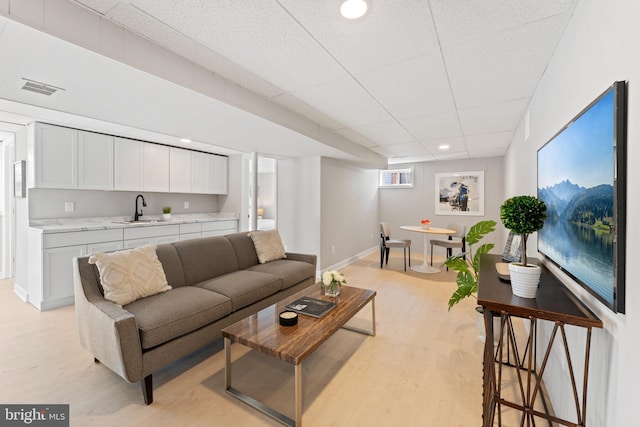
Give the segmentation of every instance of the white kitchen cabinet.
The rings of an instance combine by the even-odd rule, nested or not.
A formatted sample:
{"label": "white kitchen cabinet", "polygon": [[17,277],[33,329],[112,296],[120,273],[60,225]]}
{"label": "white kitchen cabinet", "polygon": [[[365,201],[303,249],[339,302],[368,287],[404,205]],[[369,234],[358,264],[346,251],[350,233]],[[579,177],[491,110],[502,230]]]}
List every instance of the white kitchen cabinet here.
{"label": "white kitchen cabinet", "polygon": [[180,229],[179,224],[173,224],[171,225],[158,225],[128,228],[124,230],[124,248],[127,249],[133,248],[145,245],[169,243],[175,242],[179,240]]}
{"label": "white kitchen cabinet", "polygon": [[212,157],[210,154],[198,152],[191,152],[191,193],[207,194],[211,193],[212,187]]}
{"label": "white kitchen cabinet", "polygon": [[43,311],[69,305],[74,303],[73,266],[72,262],[74,257],[84,256],[98,251],[105,252],[121,249],[123,242],[123,229],[52,233],[43,233],[38,229],[30,228],[28,235],[29,267],[28,280],[28,301],[38,309]]}
{"label": "white kitchen cabinet", "polygon": [[170,167],[169,171],[170,183],[170,192],[185,193],[190,193],[192,180],[191,172],[192,152],[188,150],[179,148],[171,147],[170,150]]}
{"label": "white kitchen cabinet", "polygon": [[143,150],[142,166],[143,176],[143,188],[145,191],[162,192],[168,192],[170,187],[169,184],[169,161],[170,151],[168,146],[150,143],[143,143]]}
{"label": "white kitchen cabinet", "polygon": [[216,155],[211,155],[211,177],[212,187],[210,193],[215,194],[228,194],[228,157]]}
{"label": "white kitchen cabinet", "polygon": [[114,160],[114,137],[107,135],[84,131],[78,131],[78,188],[82,189],[99,190],[114,190],[114,172],[113,168]]}
{"label": "white kitchen cabinet", "polygon": [[224,220],[222,221],[218,221],[206,222],[202,223],[202,237],[216,236],[234,233],[238,231],[238,220]]}
{"label": "white kitchen cabinet", "polygon": [[180,224],[179,229],[180,233],[179,238],[181,240],[188,240],[203,237],[201,232],[202,228],[201,223],[187,223],[185,224]]}
{"label": "white kitchen cabinet", "polygon": [[143,141],[130,140],[116,137],[114,140],[114,189],[125,191],[143,191]]}
{"label": "white kitchen cabinet", "polygon": [[77,130],[68,128],[40,123],[35,123],[34,158],[34,184],[36,188],[78,188],[77,149],[78,145]]}

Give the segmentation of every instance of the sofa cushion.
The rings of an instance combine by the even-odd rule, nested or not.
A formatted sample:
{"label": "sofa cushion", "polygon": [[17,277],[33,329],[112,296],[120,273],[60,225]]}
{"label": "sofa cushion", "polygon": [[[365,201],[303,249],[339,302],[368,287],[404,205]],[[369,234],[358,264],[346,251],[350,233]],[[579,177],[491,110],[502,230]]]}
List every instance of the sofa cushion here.
{"label": "sofa cushion", "polygon": [[156,254],[163,267],[168,283],[174,288],[184,286],[186,285],[184,272],[180,258],[174,246],[170,244],[161,244],[156,247]]}
{"label": "sofa cushion", "polygon": [[148,349],[171,340],[207,325],[225,316],[231,312],[231,302],[228,297],[200,288],[189,286],[174,289],[168,292],[141,299],[125,306],[126,310],[134,315],[139,329],[142,347]]}
{"label": "sofa cushion", "polygon": [[248,269],[249,270],[272,274],[281,278],[282,280],[282,289],[288,288],[310,277],[315,277],[315,265],[306,262],[290,260],[276,260],[265,264],[259,264]]}
{"label": "sofa cushion", "polygon": [[242,270],[212,279],[194,286],[221,294],[231,299],[232,309],[234,311],[251,304],[277,292],[281,289],[281,279],[274,275],[266,273],[252,271]]}
{"label": "sofa cushion", "polygon": [[255,265],[259,263],[254,244],[252,239],[249,237],[247,231],[225,235],[225,238],[230,241],[235,251],[238,262],[239,269],[242,270]]}
{"label": "sofa cushion", "polygon": [[185,281],[187,285],[193,285],[238,270],[238,264],[235,252],[230,242],[224,236],[216,236],[176,242],[172,244],[178,253],[181,261],[185,276]]}
{"label": "sofa cushion", "polygon": [[120,305],[126,305],[138,299],[173,289],[168,284],[162,265],[158,259],[155,245],[148,245],[129,250],[118,251],[111,253],[97,253],[91,256],[88,262],[97,266],[100,276],[100,281],[104,291],[104,297],[108,300]]}
{"label": "sofa cushion", "polygon": [[270,230],[266,231],[254,231],[249,233],[249,236],[253,241],[259,261],[262,264],[275,260],[286,258],[286,253],[280,236],[278,230]]}

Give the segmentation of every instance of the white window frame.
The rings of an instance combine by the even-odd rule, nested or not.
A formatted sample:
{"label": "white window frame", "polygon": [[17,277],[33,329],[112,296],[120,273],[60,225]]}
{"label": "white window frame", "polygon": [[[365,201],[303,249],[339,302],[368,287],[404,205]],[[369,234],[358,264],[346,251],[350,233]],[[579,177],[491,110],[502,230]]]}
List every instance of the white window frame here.
{"label": "white window frame", "polygon": [[379,170],[379,188],[414,188],[414,169],[412,165],[411,167],[391,169]]}

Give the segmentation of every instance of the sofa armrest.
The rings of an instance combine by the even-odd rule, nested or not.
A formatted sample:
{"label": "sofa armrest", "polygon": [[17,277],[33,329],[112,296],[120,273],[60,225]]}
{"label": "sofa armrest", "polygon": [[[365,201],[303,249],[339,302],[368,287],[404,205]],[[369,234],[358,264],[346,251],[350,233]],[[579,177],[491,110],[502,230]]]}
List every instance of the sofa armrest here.
{"label": "sofa armrest", "polygon": [[143,379],[142,349],[137,324],[134,316],[120,306],[105,299],[100,292],[97,277],[92,265],[88,264],[86,257],[74,259],[74,274],[75,304],[80,340],[83,347],[92,353],[95,358],[131,383]]}
{"label": "sofa armrest", "polygon": [[286,255],[286,259],[305,262],[309,263],[314,265],[314,268],[317,264],[317,255],[313,254],[309,254],[291,253],[287,252]]}

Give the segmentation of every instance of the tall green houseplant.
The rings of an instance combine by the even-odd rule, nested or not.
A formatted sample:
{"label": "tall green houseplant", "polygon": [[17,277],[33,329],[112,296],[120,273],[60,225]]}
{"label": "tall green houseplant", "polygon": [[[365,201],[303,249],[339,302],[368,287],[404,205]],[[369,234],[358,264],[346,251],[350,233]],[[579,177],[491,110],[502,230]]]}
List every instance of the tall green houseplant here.
{"label": "tall green houseplant", "polygon": [[473,246],[481,241],[483,237],[495,230],[496,221],[490,220],[478,222],[472,226],[466,236],[466,243],[468,246],[468,252],[462,253],[448,258],[444,263],[448,268],[458,272],[456,279],[457,288],[450,298],[448,304],[449,309],[462,300],[476,294],[478,287],[478,276],[480,256],[489,252],[494,247],[494,243],[486,243],[481,245],[474,253]]}
{"label": "tall green houseplant", "polygon": [[546,212],[547,208],[544,202],[533,196],[525,195],[512,197],[504,201],[500,209],[500,217],[505,227],[515,234],[521,235],[520,262],[523,266],[527,266],[526,246],[528,235],[541,229],[547,216]]}

